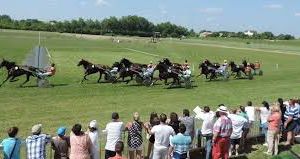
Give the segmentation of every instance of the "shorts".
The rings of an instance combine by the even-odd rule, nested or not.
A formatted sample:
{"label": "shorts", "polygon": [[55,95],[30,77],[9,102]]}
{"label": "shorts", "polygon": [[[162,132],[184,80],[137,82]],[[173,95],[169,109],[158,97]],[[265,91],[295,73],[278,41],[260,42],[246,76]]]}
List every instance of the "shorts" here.
{"label": "shorts", "polygon": [[143,145],[141,145],[137,148],[132,148],[128,146],[128,151],[142,151],[143,149]]}
{"label": "shorts", "polygon": [[154,144],[155,140],[155,136],[153,135],[151,135],[149,139],[149,142],[153,144]]}
{"label": "shorts", "polygon": [[294,131],[294,130],[297,126],[297,125],[296,121],[292,120],[287,126],[285,130],[286,132],[293,131]]}
{"label": "shorts", "polygon": [[233,145],[239,145],[240,143],[240,139],[242,138],[237,138],[239,139],[230,139],[230,144]]}

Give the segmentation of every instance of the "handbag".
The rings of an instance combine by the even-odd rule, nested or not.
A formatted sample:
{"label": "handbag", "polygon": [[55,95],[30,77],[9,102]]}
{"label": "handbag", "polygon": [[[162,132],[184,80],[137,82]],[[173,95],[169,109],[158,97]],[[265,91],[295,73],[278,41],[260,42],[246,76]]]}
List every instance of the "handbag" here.
{"label": "handbag", "polygon": [[13,154],[18,141],[18,139],[15,139],[15,143],[13,148],[9,157],[9,159],[12,159]]}

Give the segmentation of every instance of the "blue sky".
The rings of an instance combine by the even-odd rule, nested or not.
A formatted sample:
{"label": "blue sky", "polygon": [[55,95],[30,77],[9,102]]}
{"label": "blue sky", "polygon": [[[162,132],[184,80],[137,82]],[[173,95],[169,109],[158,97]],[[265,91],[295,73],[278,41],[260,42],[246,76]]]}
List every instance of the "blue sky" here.
{"label": "blue sky", "polygon": [[242,31],[250,29],[260,31],[271,31],[275,33],[289,33],[300,37],[300,0],[0,0],[0,14],[7,14],[16,19],[23,19],[32,18],[44,20],[67,20],[81,17],[101,20],[106,17],[113,16],[121,17],[127,15],[136,15],[143,16],[155,23],[168,21],[194,29],[198,31],[205,29],[216,31],[224,30],[229,31]]}

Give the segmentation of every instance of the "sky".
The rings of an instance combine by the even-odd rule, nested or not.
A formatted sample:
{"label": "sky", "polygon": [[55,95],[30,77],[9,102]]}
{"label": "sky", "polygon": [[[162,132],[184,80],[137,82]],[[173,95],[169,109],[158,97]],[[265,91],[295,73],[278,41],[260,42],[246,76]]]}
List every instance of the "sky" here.
{"label": "sky", "polygon": [[187,27],[196,31],[204,30],[221,31],[236,31],[255,30],[260,32],[267,31],[271,31],[276,34],[282,33],[287,34],[291,34],[300,37],[300,0],[0,0],[0,14],[6,14],[15,19],[36,19],[48,21],[53,20],[65,20],[76,19],[80,17],[87,19],[96,19],[101,20],[107,17],[114,16],[120,17],[130,15],[135,15],[142,16],[155,23],[170,21],[170,22]]}

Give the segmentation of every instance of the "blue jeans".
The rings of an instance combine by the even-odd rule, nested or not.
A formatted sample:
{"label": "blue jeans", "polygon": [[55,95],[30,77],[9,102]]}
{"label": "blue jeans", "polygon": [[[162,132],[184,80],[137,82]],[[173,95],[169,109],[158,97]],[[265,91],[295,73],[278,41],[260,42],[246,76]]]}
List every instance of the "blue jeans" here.
{"label": "blue jeans", "polygon": [[205,147],[206,155],[206,159],[211,159],[212,157],[211,152],[212,154],[212,134],[207,134],[209,135],[203,135],[203,138],[205,138]]}
{"label": "blue jeans", "polygon": [[265,142],[267,142],[267,137],[268,127],[268,123],[267,122],[262,124],[261,125],[261,132],[265,137]]}

